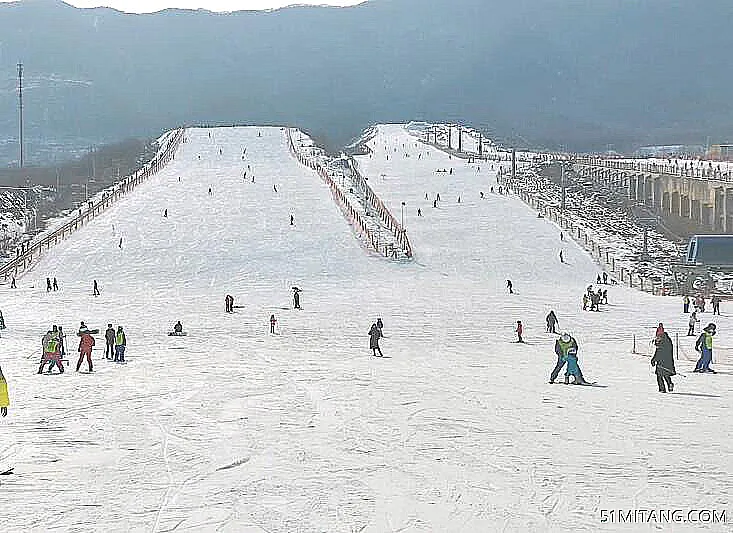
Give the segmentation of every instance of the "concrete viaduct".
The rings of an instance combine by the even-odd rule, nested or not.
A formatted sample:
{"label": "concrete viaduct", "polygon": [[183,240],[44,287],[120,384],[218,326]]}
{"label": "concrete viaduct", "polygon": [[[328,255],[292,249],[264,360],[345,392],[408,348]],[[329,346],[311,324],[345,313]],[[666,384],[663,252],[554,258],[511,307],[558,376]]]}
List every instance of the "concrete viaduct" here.
{"label": "concrete viaduct", "polygon": [[708,176],[698,172],[683,175],[660,165],[646,165],[636,162],[593,159],[575,159],[574,170],[582,177],[592,181],[597,184],[626,191],[629,199],[643,204],[662,214],[668,214],[690,219],[716,233],[726,233],[733,232],[733,206],[730,202],[733,198],[733,176],[726,174],[712,173]]}

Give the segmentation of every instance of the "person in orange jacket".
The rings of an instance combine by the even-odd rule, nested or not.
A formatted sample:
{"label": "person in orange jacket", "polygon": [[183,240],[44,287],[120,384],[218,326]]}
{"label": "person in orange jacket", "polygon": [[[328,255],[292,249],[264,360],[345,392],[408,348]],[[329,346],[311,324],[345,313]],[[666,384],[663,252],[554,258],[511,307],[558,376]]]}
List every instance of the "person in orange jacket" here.
{"label": "person in orange jacket", "polygon": [[89,368],[89,372],[93,372],[93,367],[91,355],[93,346],[95,345],[95,340],[86,328],[79,331],[81,337],[78,350],[80,353],[79,359],[77,363],[76,370],[78,372],[85,356],[87,360]]}

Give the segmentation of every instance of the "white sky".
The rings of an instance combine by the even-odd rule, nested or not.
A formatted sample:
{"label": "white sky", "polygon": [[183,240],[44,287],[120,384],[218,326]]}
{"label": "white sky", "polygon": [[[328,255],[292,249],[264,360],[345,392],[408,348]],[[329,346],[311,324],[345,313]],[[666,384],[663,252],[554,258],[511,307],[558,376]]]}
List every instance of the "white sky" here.
{"label": "white sky", "polygon": [[[153,12],[172,7],[193,9],[202,8],[212,11],[226,11],[272,9],[295,4],[329,5],[336,6],[347,6],[359,4],[365,0],[64,0],[68,3],[78,7],[94,7],[105,6],[112,7],[121,11],[139,13]],[[0,2],[13,1],[11,0],[0,0]]]}

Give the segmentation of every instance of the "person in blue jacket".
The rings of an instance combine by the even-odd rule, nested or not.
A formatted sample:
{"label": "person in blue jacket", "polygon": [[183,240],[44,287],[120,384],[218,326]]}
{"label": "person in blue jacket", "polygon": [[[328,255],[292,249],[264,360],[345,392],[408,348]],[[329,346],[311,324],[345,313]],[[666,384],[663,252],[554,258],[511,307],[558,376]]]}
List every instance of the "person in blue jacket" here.
{"label": "person in blue jacket", "polygon": [[573,375],[574,379],[573,384],[578,385],[585,385],[589,383],[584,378],[578,364],[577,352],[577,348],[573,348],[569,348],[565,357],[567,365],[565,376],[565,384],[569,384],[569,376]]}

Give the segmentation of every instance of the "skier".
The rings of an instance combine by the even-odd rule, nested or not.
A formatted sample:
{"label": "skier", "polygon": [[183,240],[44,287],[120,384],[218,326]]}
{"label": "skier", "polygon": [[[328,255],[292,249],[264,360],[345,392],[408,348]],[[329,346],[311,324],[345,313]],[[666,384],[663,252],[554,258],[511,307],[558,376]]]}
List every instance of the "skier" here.
{"label": "skier", "polygon": [[379,346],[379,340],[382,335],[381,331],[375,322],[371,327],[369,331],[370,341],[370,347],[373,351],[373,356],[376,356],[378,350],[379,352],[379,357],[384,357]]}
{"label": "skier", "polygon": [[124,357],[126,345],[126,336],[123,330],[123,326],[118,326],[115,338],[115,351],[114,362],[119,363],[125,363]]}
{"label": "skier", "polygon": [[97,280],[93,280],[93,296],[99,296],[100,294],[100,290],[99,292]]}
{"label": "skier", "polygon": [[95,340],[90,334],[88,329],[84,328],[83,330],[80,330],[81,337],[78,350],[80,354],[78,362],[77,361],[76,371],[79,372],[82,363],[85,356],[87,360],[89,368],[89,372],[93,372],[92,357],[91,359],[92,349],[95,344]]}
{"label": "skier", "polygon": [[701,353],[701,356],[697,363],[693,372],[712,373],[716,372],[709,367],[712,361],[713,336],[716,334],[716,326],[713,322],[706,326],[696,342],[695,349]]}
{"label": "skier", "polygon": [[696,333],[694,331],[696,322],[699,322],[699,319],[697,317],[697,311],[693,311],[688,322],[688,329],[687,336],[692,336]]}
{"label": "skier", "polygon": [[605,272],[604,271],[602,275],[603,279],[603,284],[608,284],[608,274]]}
{"label": "skier", "polygon": [[299,295],[300,289],[296,287],[293,287],[293,294],[294,308],[297,309],[302,309],[300,305],[300,299]]}
{"label": "skier", "polygon": [[577,352],[577,348],[571,348],[568,351],[565,357],[567,364],[564,383],[569,384],[569,376],[573,375],[574,379],[573,384],[578,385],[587,385],[589,384],[584,378],[581,370],[578,364]]}
{"label": "skier", "polygon": [[421,211],[421,210],[419,207],[417,211],[417,216],[420,217],[422,216]]}
{"label": "skier", "polygon": [[167,218],[168,216],[168,211],[166,208],[164,211],[163,217],[164,215],[164,218]]}
{"label": "skier", "polygon": [[119,242],[118,246],[121,250],[122,248],[123,239],[121,236]]}
{"label": "skier", "polygon": [[564,263],[563,253],[562,249],[559,253],[559,259],[561,263]]}
{"label": "skier", "polygon": [[513,294],[513,285],[511,281],[512,280],[506,279],[507,283],[506,283],[509,294]]}
{"label": "skier", "polygon": [[2,369],[0,366],[0,416],[4,417],[7,416],[8,406],[10,405],[9,398],[7,383],[2,371]]}
{"label": "skier", "polygon": [[713,307],[713,312],[714,316],[715,314],[720,315],[720,304],[721,300],[719,296],[718,295],[714,295],[711,300],[711,303]]}
{"label": "skier", "polygon": [[596,283],[599,284],[601,284],[601,278],[600,273],[597,277]]}
{"label": "skier", "polygon": [[582,310],[586,311],[588,307],[588,298],[587,293],[584,293],[582,297],[582,301],[583,305]]}
{"label": "skier", "polygon": [[517,335],[518,339],[516,342],[519,343],[524,343],[522,336],[523,331],[523,327],[521,321],[519,320],[518,319],[517,324],[515,331]]}
{"label": "skier", "polygon": [[563,332],[560,337],[556,340],[554,350],[557,356],[556,366],[551,373],[549,383],[553,383],[567,361],[567,353],[572,348],[576,350],[576,354],[578,347],[577,342],[568,332]]}
{"label": "skier", "polygon": [[115,338],[116,334],[112,324],[110,322],[105,332],[106,345],[105,356],[107,360],[112,360],[114,356],[115,352]]}
{"label": "skier", "polygon": [[47,292],[51,292],[52,288],[51,280],[48,276],[46,279],[47,288]]}
{"label": "skier", "polygon": [[433,208],[437,208],[437,200],[434,200],[433,203]]}
{"label": "skier", "polygon": [[213,195],[212,188],[209,188],[208,190],[208,194],[211,195]]}
{"label": "skier", "polygon": [[556,333],[556,327],[558,324],[558,320],[553,310],[551,310],[546,317],[547,328],[547,332],[552,333]]}
{"label": "skier", "polygon": [[53,291],[58,291],[58,286],[57,279],[55,276],[53,279]]}
{"label": "skier", "polygon": [[683,299],[683,312],[685,313],[689,313],[689,310],[690,300],[689,296],[685,295]]}
{"label": "skier", "polygon": [[656,350],[654,355],[651,360],[651,365],[656,367],[655,371],[659,388],[659,392],[666,393],[668,388],[671,393],[675,387],[670,377],[676,374],[674,363],[672,340],[665,331],[655,339]]}
{"label": "skier", "polygon": [[290,225],[293,226],[294,224],[294,215],[291,214],[290,217]]}
{"label": "skier", "polygon": [[11,286],[9,287],[13,289],[17,288],[16,284],[16,280],[15,277],[12,277],[11,282]]}
{"label": "skier", "polygon": [[274,314],[271,314],[270,321],[270,332],[271,334],[275,334],[275,328],[277,321]]}
{"label": "skier", "polygon": [[277,189],[276,185],[274,183],[273,188],[275,193],[279,192],[277,190]]}

